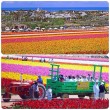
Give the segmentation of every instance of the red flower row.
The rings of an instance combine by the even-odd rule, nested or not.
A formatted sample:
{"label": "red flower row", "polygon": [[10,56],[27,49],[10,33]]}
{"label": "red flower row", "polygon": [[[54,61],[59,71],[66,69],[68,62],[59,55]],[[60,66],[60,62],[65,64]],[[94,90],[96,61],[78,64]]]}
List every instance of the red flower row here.
{"label": "red flower row", "polygon": [[97,100],[81,99],[54,99],[50,101],[45,99],[41,100],[31,100],[23,101],[15,103],[14,103],[10,106],[13,108],[20,106],[18,107],[22,108],[26,109],[24,108],[37,109],[105,109],[109,107],[109,100],[107,99],[100,100],[102,99]]}
{"label": "red flower row", "polygon": [[32,42],[45,41],[58,40],[66,40],[70,39],[68,40],[75,39],[80,39],[93,38],[101,38],[108,37],[108,34],[90,34],[88,35],[89,34],[85,35],[87,34],[83,35],[78,34],[80,35],[76,35],[64,36],[66,35],[58,36],[49,36],[51,37],[45,36],[39,37],[33,36],[35,37],[30,36],[29,38],[27,35],[27,38],[23,38],[23,36],[21,37],[19,37],[15,39],[16,38],[13,39],[12,37],[8,39],[2,39],[2,43],[6,43],[19,42]]}

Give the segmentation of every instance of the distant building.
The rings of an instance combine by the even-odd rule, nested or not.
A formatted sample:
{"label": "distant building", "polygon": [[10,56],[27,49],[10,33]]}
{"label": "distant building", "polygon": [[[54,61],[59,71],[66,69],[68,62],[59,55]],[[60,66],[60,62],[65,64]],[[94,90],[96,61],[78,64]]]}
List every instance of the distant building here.
{"label": "distant building", "polygon": [[60,13],[62,14],[56,13],[52,14],[50,13],[46,13],[45,16],[47,18],[71,18],[72,16],[68,13]]}
{"label": "distant building", "polygon": [[38,7],[36,11],[39,12],[40,10]]}
{"label": "distant building", "polygon": [[86,12],[82,12],[80,16],[82,16],[82,17],[87,15]]}
{"label": "distant building", "polygon": [[13,26],[13,28],[18,29],[24,29],[28,28],[27,25],[21,24],[17,24]]}

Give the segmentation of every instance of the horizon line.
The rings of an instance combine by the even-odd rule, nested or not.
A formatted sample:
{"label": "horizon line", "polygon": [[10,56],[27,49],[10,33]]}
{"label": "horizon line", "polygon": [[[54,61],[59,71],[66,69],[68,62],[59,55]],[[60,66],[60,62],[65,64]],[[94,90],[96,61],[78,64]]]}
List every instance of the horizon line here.
{"label": "horizon line", "polygon": [[[20,8],[24,9],[28,9],[26,10],[34,8],[32,9],[36,10],[35,9],[43,10],[47,9],[45,10],[52,9],[57,9],[61,10],[61,9],[62,8],[62,11],[63,10],[68,8],[68,10],[82,10],[80,9],[84,10],[82,9],[89,10],[93,10],[91,9],[95,10],[99,10],[103,9],[104,10],[108,10],[109,12],[109,7],[14,7],[10,8],[12,7],[6,7],[8,8],[4,7],[6,8],[2,7],[1,6],[1,10],[5,10],[12,9],[12,10],[17,9],[22,9]],[[45,9],[42,9],[43,8]]]}

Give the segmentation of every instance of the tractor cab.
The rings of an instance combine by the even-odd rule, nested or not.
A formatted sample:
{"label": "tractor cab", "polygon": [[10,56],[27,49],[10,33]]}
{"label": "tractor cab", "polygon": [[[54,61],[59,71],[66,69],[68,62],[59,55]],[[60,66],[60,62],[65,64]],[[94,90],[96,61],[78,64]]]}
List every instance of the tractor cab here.
{"label": "tractor cab", "polygon": [[53,98],[54,97],[55,97],[59,96],[63,98],[69,98],[69,95],[78,95],[78,97],[80,97],[89,96],[90,98],[93,97],[93,85],[95,84],[96,78],[95,79],[96,73],[96,68],[99,68],[100,70],[99,79],[97,79],[99,83],[99,86],[102,80],[102,66],[98,65],[93,65],[93,72],[92,76],[94,80],[95,81],[84,81],[86,82],[78,81],[74,82],[73,80],[73,82],[63,81],[60,80],[61,76],[59,73],[60,72],[59,69],[60,65],[55,64],[51,64],[50,74],[51,78],[46,80],[48,81],[47,82],[46,89],[49,85],[52,89]]}

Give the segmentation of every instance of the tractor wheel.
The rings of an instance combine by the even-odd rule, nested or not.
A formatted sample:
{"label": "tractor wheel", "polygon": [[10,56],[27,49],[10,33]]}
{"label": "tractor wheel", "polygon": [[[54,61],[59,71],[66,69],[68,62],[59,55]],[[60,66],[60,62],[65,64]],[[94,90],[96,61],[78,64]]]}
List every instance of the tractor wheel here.
{"label": "tractor wheel", "polygon": [[89,97],[89,99],[94,99],[94,94],[90,94]]}
{"label": "tractor wheel", "polygon": [[44,85],[40,84],[38,84],[39,90],[39,99],[41,99],[45,98],[46,94],[46,90]]}
{"label": "tractor wheel", "polygon": [[9,93],[5,93],[5,95],[4,93],[2,97],[4,102],[9,102],[11,98],[11,94]]}
{"label": "tractor wheel", "polygon": [[61,98],[69,98],[69,95],[67,94],[63,94],[62,93]]}
{"label": "tractor wheel", "polygon": [[86,96],[84,95],[78,95],[79,98],[82,99]]}

